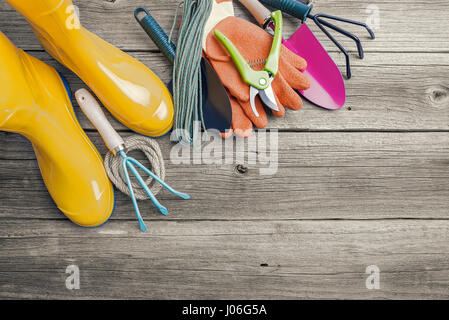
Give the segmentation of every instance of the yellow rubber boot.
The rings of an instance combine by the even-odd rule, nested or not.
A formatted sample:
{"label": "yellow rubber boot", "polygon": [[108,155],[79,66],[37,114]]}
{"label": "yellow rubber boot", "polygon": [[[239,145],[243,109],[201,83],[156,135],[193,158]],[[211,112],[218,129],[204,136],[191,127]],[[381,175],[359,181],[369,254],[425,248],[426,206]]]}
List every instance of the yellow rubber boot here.
{"label": "yellow rubber boot", "polygon": [[104,168],[102,158],[83,131],[76,119],[65,84],[55,69],[15,47],[4,34],[0,32],[0,88],[0,130],[21,134],[31,141],[35,152],[43,179],[50,194],[60,210],[72,221],[80,226],[91,227],[99,226],[108,220],[112,212],[114,204],[113,188]]}
{"label": "yellow rubber boot", "polygon": [[143,64],[117,48],[108,43],[81,26],[77,15],[71,0],[43,0],[37,1],[7,0],[8,3],[23,15],[31,25],[36,35],[45,49],[57,60],[77,74],[93,91],[112,115],[130,129],[147,136],[160,136],[168,132],[173,124],[173,104],[171,96],[167,88],[157,76]]}

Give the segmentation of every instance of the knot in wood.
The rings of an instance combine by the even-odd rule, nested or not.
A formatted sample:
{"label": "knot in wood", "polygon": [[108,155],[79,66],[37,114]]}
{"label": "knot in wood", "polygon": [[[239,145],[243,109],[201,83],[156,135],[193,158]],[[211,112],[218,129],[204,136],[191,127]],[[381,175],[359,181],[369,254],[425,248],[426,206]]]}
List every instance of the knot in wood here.
{"label": "knot in wood", "polygon": [[448,101],[449,101],[449,88],[444,86],[438,86],[436,87],[431,89],[430,92],[430,100],[434,103],[440,104],[445,102]]}
{"label": "knot in wood", "polygon": [[246,174],[248,172],[248,168],[240,164],[236,166],[237,173],[238,172],[242,174]]}

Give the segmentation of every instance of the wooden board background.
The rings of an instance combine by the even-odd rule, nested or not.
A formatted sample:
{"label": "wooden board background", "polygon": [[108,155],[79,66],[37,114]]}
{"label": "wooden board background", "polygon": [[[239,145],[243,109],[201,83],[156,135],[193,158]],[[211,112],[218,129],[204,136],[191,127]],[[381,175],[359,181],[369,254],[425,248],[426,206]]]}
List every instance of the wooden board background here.
{"label": "wooden board background", "polygon": [[[371,41],[361,33],[367,58],[357,60],[352,42],[343,39],[344,45],[351,49],[354,79],[346,82],[348,95],[346,107],[338,112],[328,112],[306,103],[301,111],[287,113],[285,119],[270,119],[269,127],[279,129],[279,171],[274,177],[259,176],[260,165],[249,166],[245,174],[232,165],[172,165],[168,157],[172,146],[166,137],[160,140],[167,165],[167,182],[193,196],[191,201],[179,201],[164,191],[159,198],[170,210],[169,217],[160,218],[150,202],[140,204],[151,230],[145,234],[139,232],[130,201],[117,192],[115,213],[109,223],[99,229],[82,229],[71,224],[55,207],[42,182],[31,146],[27,139],[0,131],[0,298],[133,298],[160,299],[169,298],[266,299],[347,298],[414,299],[449,298],[449,33],[449,2],[445,0],[428,2],[418,1],[315,0],[315,12],[325,12],[363,21],[367,17],[366,8],[374,3],[380,10],[380,29],[376,30],[377,40]],[[78,0],[82,23],[92,31],[145,63],[165,81],[170,80],[171,68],[134,20],[133,9],[143,4],[156,15],[165,29],[169,30],[177,1]],[[23,18],[2,1],[0,5],[0,28],[16,45],[53,66],[65,75],[74,91],[84,85],[82,81],[44,52]],[[81,290],[68,291],[65,286],[65,268],[71,264],[79,265],[81,272]],[[367,290],[365,268],[376,264],[381,270],[381,290]],[[76,106],[80,122],[103,155],[106,151],[99,136]],[[343,58],[327,39],[313,27],[313,29],[343,71]],[[286,28],[290,34],[298,27],[298,21],[287,17]],[[125,136],[131,133],[113,119],[114,126]],[[237,4],[238,16],[252,18]]]}

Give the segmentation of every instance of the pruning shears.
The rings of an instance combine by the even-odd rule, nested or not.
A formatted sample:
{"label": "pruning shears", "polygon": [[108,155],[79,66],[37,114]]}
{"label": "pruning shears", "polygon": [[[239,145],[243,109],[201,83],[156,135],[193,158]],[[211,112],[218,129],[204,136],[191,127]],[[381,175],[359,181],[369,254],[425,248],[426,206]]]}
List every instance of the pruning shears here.
{"label": "pruning shears", "polygon": [[281,11],[271,12],[270,19],[275,25],[274,35],[271,50],[266,62],[264,69],[261,71],[254,71],[249,64],[231,41],[222,33],[217,29],[213,32],[230,54],[245,83],[250,86],[250,101],[252,110],[256,117],[260,117],[256,108],[255,99],[258,95],[267,107],[275,111],[280,111],[271,85],[278,71],[279,66],[280,52],[282,43],[283,25],[283,19]]}

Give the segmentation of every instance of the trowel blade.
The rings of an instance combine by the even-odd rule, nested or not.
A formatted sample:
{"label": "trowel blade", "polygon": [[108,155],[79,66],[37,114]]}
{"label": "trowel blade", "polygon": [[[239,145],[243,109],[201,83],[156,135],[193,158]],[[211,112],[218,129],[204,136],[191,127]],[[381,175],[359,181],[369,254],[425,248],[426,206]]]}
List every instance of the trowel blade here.
{"label": "trowel blade", "polygon": [[339,109],[345,104],[346,98],[346,93],[345,84],[341,73],[337,66],[319,41],[304,22],[301,26],[288,40],[284,40],[284,45],[293,52],[302,57],[307,61],[308,67],[304,72],[311,81],[311,85],[310,89],[300,92],[305,98],[316,105],[326,109],[335,110]]}

